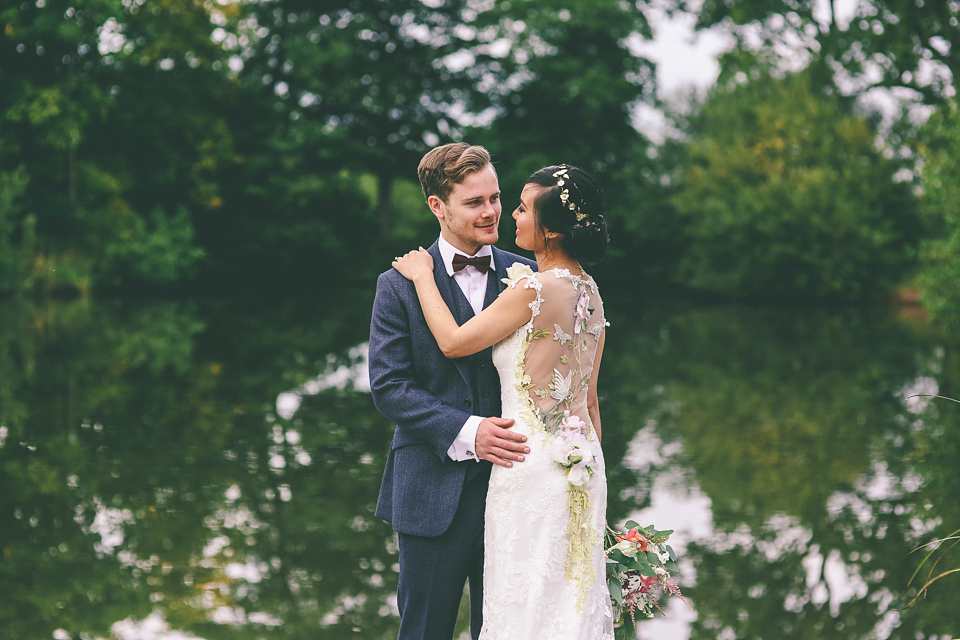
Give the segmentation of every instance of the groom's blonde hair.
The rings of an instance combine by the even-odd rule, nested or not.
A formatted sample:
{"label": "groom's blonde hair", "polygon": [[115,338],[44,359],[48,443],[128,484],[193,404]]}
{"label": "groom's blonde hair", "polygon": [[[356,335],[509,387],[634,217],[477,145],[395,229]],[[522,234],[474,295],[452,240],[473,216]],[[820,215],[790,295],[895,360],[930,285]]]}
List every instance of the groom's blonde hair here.
{"label": "groom's blonde hair", "polygon": [[460,183],[470,174],[492,164],[490,154],[484,147],[461,142],[457,142],[436,147],[423,156],[418,167],[418,176],[425,201],[433,194],[446,202],[455,185]]}

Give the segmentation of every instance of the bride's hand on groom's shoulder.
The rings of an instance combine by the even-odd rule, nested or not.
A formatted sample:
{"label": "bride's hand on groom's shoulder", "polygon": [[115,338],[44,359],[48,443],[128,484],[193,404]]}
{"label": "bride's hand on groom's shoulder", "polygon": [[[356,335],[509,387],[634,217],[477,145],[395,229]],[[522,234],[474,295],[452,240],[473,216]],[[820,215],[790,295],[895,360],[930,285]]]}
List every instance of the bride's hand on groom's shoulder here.
{"label": "bride's hand on groom's shoulder", "polygon": [[409,280],[414,281],[419,277],[432,275],[434,266],[432,257],[426,250],[421,247],[417,250],[411,251],[402,256],[396,257],[392,265],[399,273]]}

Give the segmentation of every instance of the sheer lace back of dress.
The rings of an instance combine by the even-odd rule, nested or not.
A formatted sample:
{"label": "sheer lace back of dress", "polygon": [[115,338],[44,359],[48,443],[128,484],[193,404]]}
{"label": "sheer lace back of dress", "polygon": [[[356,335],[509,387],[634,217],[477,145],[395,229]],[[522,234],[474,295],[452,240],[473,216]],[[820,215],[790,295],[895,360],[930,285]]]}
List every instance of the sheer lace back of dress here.
{"label": "sheer lace back of dress", "polygon": [[524,354],[522,385],[539,424],[548,434],[577,432],[593,440],[594,434],[587,406],[587,396],[600,337],[606,324],[603,314],[603,305],[592,278],[571,273],[565,269],[556,269],[527,277],[525,286],[537,289],[538,294],[531,306],[533,313],[528,326]]}

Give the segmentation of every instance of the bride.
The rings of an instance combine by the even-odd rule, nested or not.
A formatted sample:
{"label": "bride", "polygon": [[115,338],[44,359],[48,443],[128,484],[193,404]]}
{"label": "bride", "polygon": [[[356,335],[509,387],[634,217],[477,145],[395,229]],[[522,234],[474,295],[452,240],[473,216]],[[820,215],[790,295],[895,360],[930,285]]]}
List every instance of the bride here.
{"label": "bride", "polygon": [[507,287],[493,304],[459,327],[436,288],[432,257],[423,249],[409,253],[392,263],[414,285],[428,325],[446,357],[465,357],[495,344],[492,357],[501,381],[503,417],[516,420],[513,429],[527,436],[530,451],[522,465],[493,466],[486,503],[482,640],[548,639],[613,640],[612,608],[606,584],[603,539],[605,528],[606,484],[596,381],[607,327],[597,286],[581,265],[598,261],[606,250],[607,234],[600,189],[592,177],[577,167],[562,165],[543,168],[528,177],[514,214],[517,246],[535,253],[539,272],[517,263],[508,270]]}

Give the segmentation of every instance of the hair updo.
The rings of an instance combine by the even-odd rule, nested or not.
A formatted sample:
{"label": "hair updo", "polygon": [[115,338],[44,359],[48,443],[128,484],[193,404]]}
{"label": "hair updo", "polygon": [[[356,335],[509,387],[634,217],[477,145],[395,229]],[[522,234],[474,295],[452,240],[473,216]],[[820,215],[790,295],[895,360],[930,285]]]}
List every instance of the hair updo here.
{"label": "hair updo", "polygon": [[568,165],[552,165],[536,171],[526,180],[526,184],[533,184],[543,187],[534,200],[534,210],[537,226],[542,234],[549,231],[561,234],[561,247],[566,253],[579,262],[590,264],[598,263],[604,256],[609,239],[604,215],[604,206],[601,191],[594,178],[581,169]]}

